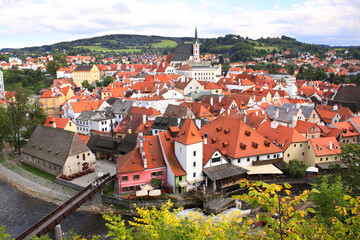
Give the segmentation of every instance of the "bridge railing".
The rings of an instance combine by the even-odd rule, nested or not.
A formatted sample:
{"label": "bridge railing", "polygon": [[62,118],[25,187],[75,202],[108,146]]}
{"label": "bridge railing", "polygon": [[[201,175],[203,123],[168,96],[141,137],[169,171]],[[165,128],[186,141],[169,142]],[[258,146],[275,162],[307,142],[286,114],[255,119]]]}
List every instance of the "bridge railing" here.
{"label": "bridge railing", "polygon": [[[30,234],[39,236],[45,234],[51,230],[65,218],[68,216],[60,216],[52,222],[46,226],[39,229],[41,226],[43,224],[53,217],[60,213],[63,209],[71,205],[70,212],[72,212],[79,207],[91,197],[101,190],[104,185],[109,182],[116,178],[116,174],[105,179],[97,186],[95,186],[96,180],[83,189],[77,193],[61,205],[55,209],[36,223],[30,227],[24,232],[15,239],[20,240],[30,236]],[[81,198],[78,198],[89,190],[91,191],[86,195]],[[79,204],[83,199],[87,199],[79,205]],[[51,224],[55,222],[57,224]],[[66,213],[65,211],[62,215]]]}

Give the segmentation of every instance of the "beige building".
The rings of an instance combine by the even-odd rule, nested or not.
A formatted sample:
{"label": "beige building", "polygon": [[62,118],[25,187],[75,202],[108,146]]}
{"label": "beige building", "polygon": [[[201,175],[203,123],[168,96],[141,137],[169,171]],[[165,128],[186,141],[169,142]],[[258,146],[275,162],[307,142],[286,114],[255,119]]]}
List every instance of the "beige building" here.
{"label": "beige building", "polygon": [[221,65],[214,67],[202,65],[188,66],[190,65],[184,65],[176,70],[178,74],[179,74],[187,78],[191,78],[200,81],[216,82],[220,79],[221,75]]}
{"label": "beige building", "polygon": [[24,147],[22,154],[25,163],[40,169],[54,175],[61,175],[70,176],[77,173],[84,172],[95,168],[96,164],[95,156],[85,144],[81,140],[76,133],[58,128],[49,127],[41,125],[38,125],[34,131],[26,145]]}
{"label": "beige building", "polygon": [[322,163],[339,162],[340,160],[341,147],[335,137],[325,137],[323,138],[311,139],[309,140],[308,147],[306,153],[306,160],[304,163],[309,166],[314,166],[317,164]]}
{"label": "beige building", "polygon": [[44,125],[45,126],[47,126],[55,128],[59,128],[67,131],[71,131],[76,133],[77,131],[77,127],[73,121],[67,118],[62,118],[48,117],[45,122]]}
{"label": "beige building", "polygon": [[81,83],[86,80],[91,84],[92,83],[100,80],[100,72],[96,65],[87,65],[83,66],[77,66],[73,71],[73,80],[75,84],[79,87],[81,87]]}

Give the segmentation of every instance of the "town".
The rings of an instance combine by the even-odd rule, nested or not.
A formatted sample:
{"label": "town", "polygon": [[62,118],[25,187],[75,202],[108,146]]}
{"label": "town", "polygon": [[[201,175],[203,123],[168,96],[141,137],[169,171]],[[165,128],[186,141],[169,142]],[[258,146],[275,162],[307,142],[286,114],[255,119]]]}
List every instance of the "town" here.
{"label": "town", "polygon": [[[0,52],[7,59],[1,61],[0,80],[0,115],[10,109],[19,109],[19,105],[24,104],[22,115],[32,123],[24,127],[15,116],[11,121],[19,128],[12,134],[4,122],[0,123],[3,130],[0,137],[4,148],[21,160],[20,164],[27,165],[54,176],[57,183],[79,190],[86,188],[90,183],[94,189],[98,179],[114,176],[114,185],[109,197],[120,205],[128,206],[127,201],[139,200],[151,203],[161,198],[184,199],[183,194],[190,193],[210,201],[221,194],[238,189],[242,179],[257,180],[279,183],[295,179],[315,179],[319,176],[349,168],[349,163],[342,158],[342,149],[348,145],[360,143],[360,89],[355,82],[339,80],[360,77],[360,58],[345,58],[347,50],[329,49],[322,58],[309,52],[294,53],[290,50],[268,53],[248,61],[234,61],[219,54],[201,53],[197,28],[192,42],[178,44],[171,53],[151,52],[97,59],[90,55],[65,55],[61,66],[50,53],[39,58],[10,56],[9,52]],[[38,71],[52,81],[51,87],[42,88],[23,102],[19,85],[14,91],[8,91],[5,79],[10,71],[29,71]],[[25,114],[25,105],[30,104],[44,116],[42,120],[36,119],[34,109]],[[310,80],[306,74],[312,71],[316,73],[321,72],[322,80]],[[217,205],[213,210],[209,204],[208,211],[217,213],[222,204]],[[27,136],[21,136],[20,130],[26,132]],[[49,71],[53,71],[53,79]]]}

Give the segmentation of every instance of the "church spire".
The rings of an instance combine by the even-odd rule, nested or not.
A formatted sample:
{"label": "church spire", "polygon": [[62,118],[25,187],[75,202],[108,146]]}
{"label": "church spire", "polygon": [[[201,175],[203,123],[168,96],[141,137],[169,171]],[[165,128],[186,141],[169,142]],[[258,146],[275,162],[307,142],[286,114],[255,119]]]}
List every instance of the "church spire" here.
{"label": "church spire", "polygon": [[195,42],[198,42],[198,38],[197,29],[197,25],[195,28]]}

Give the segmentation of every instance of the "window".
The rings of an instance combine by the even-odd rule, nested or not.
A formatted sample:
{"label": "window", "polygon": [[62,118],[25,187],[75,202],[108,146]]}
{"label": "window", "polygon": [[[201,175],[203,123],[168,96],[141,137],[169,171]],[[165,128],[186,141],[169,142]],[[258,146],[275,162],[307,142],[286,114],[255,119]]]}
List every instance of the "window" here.
{"label": "window", "polygon": [[162,171],[158,171],[157,174],[157,176],[163,176],[163,172]]}
{"label": "window", "polygon": [[193,162],[193,167],[196,167],[196,162]]}
{"label": "window", "polygon": [[300,144],[300,147],[302,147],[302,144]]}
{"label": "window", "polygon": [[248,156],[247,161],[248,162],[250,162],[250,158]]}
{"label": "window", "polygon": [[296,144],[294,144],[294,147],[296,147]]}
{"label": "window", "polygon": [[122,181],[128,181],[128,176],[122,176]]}
{"label": "window", "polygon": [[79,159],[79,155],[77,155],[77,159]]}
{"label": "window", "polygon": [[90,156],[90,153],[86,154],[89,156]]}
{"label": "window", "polygon": [[134,176],[133,174],[133,180],[139,180],[140,179],[140,175],[139,174],[135,174]]}
{"label": "window", "polygon": [[290,154],[287,154],[287,157],[290,157]]}
{"label": "window", "polygon": [[151,175],[152,177],[156,177],[156,172],[152,172]]}
{"label": "window", "polygon": [[328,157],[326,157],[326,161],[328,161]]}
{"label": "window", "polygon": [[241,159],[237,159],[239,160],[236,162],[240,163],[241,161]]}
{"label": "window", "polygon": [[337,160],[337,157],[335,157],[335,160]]}
{"label": "window", "polygon": [[304,156],[304,152],[302,152],[302,156]]}
{"label": "window", "polygon": [[268,160],[270,157],[270,155],[267,155]]}
{"label": "window", "polygon": [[128,191],[128,187],[123,187],[122,190],[122,192],[127,192]]}
{"label": "window", "polygon": [[193,175],[194,179],[196,177],[196,173],[194,171]]}
{"label": "window", "polygon": [[193,151],[193,156],[196,156],[196,151]]}
{"label": "window", "polygon": [[276,155],[274,153],[273,157],[276,158]]}
{"label": "window", "polygon": [[179,181],[182,181],[182,176],[179,176]]}
{"label": "window", "polygon": [[[220,157],[216,157],[218,158],[213,158],[212,161],[212,163],[216,163],[221,161]],[[240,158],[238,161],[239,163]]]}
{"label": "window", "polygon": [[322,159],[324,158],[320,158],[320,161],[324,160]]}

